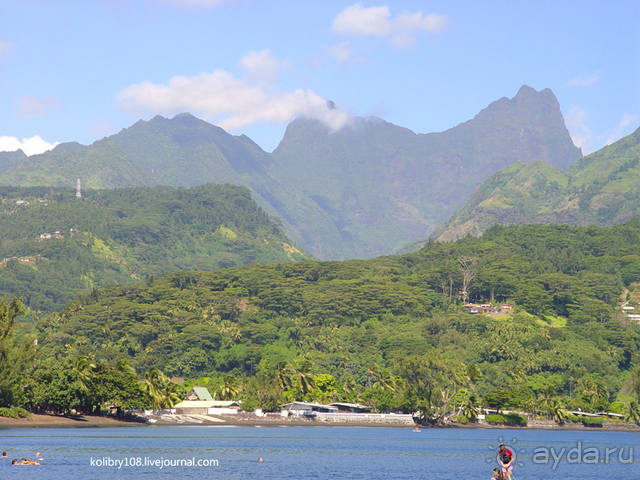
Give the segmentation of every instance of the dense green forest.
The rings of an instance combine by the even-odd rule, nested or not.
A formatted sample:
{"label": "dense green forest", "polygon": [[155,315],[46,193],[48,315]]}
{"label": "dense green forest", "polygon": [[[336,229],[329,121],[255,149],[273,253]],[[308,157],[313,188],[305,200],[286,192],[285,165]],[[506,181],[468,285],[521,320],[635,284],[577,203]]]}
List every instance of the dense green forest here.
{"label": "dense green forest", "polygon": [[246,264],[285,262],[306,258],[303,254],[291,245],[279,225],[254,203],[248,189],[234,186],[209,184],[188,189],[176,189],[169,187],[144,187],[114,190],[86,190],[81,199],[75,198],[75,190],[46,187],[0,187],[0,295],[23,296],[28,307],[44,311],[59,310],[79,293],[111,284],[136,281],[182,269],[206,270]]}
{"label": "dense green forest", "polygon": [[[611,228],[555,226],[493,227],[481,238],[468,237],[453,243],[430,243],[417,253],[362,261],[330,262],[304,261],[286,264],[235,268],[206,272],[184,271],[149,279],[145,285],[113,286],[83,295],[63,310],[21,327],[21,338],[38,338],[38,361],[46,372],[76,358],[91,358],[98,364],[113,367],[124,360],[141,374],[157,367],[170,377],[185,377],[219,392],[234,392],[249,405],[273,408],[286,399],[340,399],[368,402],[380,410],[423,411],[432,416],[441,415],[452,403],[535,409],[555,405],[593,411],[630,408],[640,385],[637,375],[640,341],[640,327],[620,312],[620,302],[638,302],[637,282],[640,278],[640,220]],[[513,313],[490,316],[469,314],[462,309],[460,292],[465,290],[472,301],[514,304]]]}

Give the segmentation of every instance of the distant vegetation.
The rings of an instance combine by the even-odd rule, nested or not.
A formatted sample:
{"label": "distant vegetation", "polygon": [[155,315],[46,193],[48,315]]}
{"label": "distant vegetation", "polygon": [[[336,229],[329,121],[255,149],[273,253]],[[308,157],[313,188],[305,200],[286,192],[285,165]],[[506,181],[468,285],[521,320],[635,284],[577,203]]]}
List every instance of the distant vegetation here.
{"label": "distant vegetation", "polygon": [[256,205],[246,188],[227,185],[205,185],[188,189],[176,189],[169,187],[144,187],[115,190],[84,190],[82,199],[76,199],[73,190],[47,187],[20,188],[0,187],[0,295],[23,296],[27,305],[33,309],[47,311],[60,309],[79,293],[111,284],[145,280],[150,277],[181,269],[214,269],[238,265],[284,262],[306,258],[301,252],[292,246],[278,224]]}
{"label": "distant vegetation", "polygon": [[526,224],[537,223],[611,226],[640,216],[640,128],[634,133],[583,158],[565,172],[543,162],[529,164],[515,163],[495,174],[480,185],[466,205],[443,225],[432,234],[440,240],[451,240],[468,234],[479,235],[493,224]]}
{"label": "distant vegetation", "polygon": [[[453,408],[466,418],[475,418],[479,404],[497,409],[514,408],[561,417],[564,409],[598,411],[616,408],[638,417],[640,327],[625,318],[618,303],[640,278],[640,220],[612,228],[552,226],[493,227],[481,238],[467,238],[451,244],[431,243],[415,254],[362,261],[332,262],[305,261],[288,264],[236,268],[207,272],[185,271],[151,279],[146,284],[109,287],[81,297],[63,310],[22,328],[20,338],[38,338],[38,361],[44,372],[73,365],[73,359],[86,358],[110,368],[124,360],[140,374],[157,367],[170,377],[188,377],[187,385],[204,384],[220,396],[234,392],[249,407],[275,408],[286,400],[348,400],[371,404],[378,410],[421,411],[426,421],[436,421]],[[516,312],[496,317],[466,314],[461,307],[460,291],[466,289],[470,299],[477,302],[512,303]]]}

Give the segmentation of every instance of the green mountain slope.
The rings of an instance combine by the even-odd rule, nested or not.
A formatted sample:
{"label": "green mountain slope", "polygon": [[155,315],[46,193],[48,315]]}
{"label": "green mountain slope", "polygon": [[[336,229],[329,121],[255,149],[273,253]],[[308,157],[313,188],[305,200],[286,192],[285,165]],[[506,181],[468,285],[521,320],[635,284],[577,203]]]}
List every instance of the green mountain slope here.
{"label": "green mountain slope", "polygon": [[40,186],[73,186],[78,176],[89,189],[155,185],[192,186],[210,182],[249,186],[257,203],[270,214],[281,218],[287,235],[300,247],[318,257],[336,259],[374,256],[391,252],[410,241],[424,238],[465,202],[479,183],[495,172],[514,162],[546,161],[563,169],[580,157],[580,152],[571,142],[554,95],[549,89],[538,92],[524,85],[513,99],[503,98],[491,104],[473,119],[444,132],[420,135],[376,118],[356,118],[340,131],[332,132],[316,120],[298,119],[290,124],[278,148],[270,155],[245,136],[232,136],[221,129],[185,113],[168,120],[158,116],[149,121],[140,121],[115,135],[100,140],[89,146],[72,143],[63,144],[44,154],[27,157],[0,155],[0,185]]}
{"label": "green mountain slope", "polygon": [[298,119],[290,124],[281,143],[273,154],[275,161],[269,165],[270,175],[284,183],[295,183],[331,216],[352,256],[366,257],[390,252],[413,239],[422,238],[464,204],[479,183],[493,173],[517,161],[524,163],[545,161],[564,169],[580,157],[580,153],[570,140],[556,98],[550,90],[536,91],[524,85],[513,99],[501,99],[491,104],[473,119],[444,132],[420,135],[376,118],[358,118],[340,131],[332,132],[316,120]]}
{"label": "green mountain slope", "polygon": [[[481,395],[501,387],[525,402],[521,396],[548,395],[550,390],[567,397],[567,405],[584,408],[605,408],[587,404],[575,382],[596,381],[603,386],[605,405],[615,398],[639,360],[640,328],[625,321],[617,303],[623,288],[640,280],[640,258],[636,249],[640,239],[640,220],[612,228],[551,226],[494,227],[481,238],[466,238],[454,243],[431,243],[413,255],[382,257],[365,261],[327,262],[307,261],[288,264],[234,268],[209,272],[177,272],[137,286],[118,286],[86,294],[60,313],[41,320],[36,328],[41,356],[93,354],[112,363],[126,357],[139,372],[156,365],[170,375],[220,377],[230,373],[238,378],[260,375],[283,381],[288,365],[297,366],[306,375],[331,374],[337,387],[358,395],[387,395],[387,401],[403,403],[405,389],[430,382],[429,388],[474,389]],[[516,312],[495,317],[465,313],[457,294],[463,285],[458,258],[467,256],[476,274],[467,288],[473,301],[511,302]],[[376,393],[367,388],[384,389],[382,376],[399,390]]]}
{"label": "green mountain slope", "polygon": [[464,207],[433,233],[433,237],[442,240],[452,240],[468,234],[479,235],[493,224],[560,223],[579,225],[614,225],[640,215],[640,128],[632,134],[604,148],[585,157],[565,172],[559,170],[548,164],[540,162],[529,165],[515,164],[497,173],[482,183]]}
{"label": "green mountain slope", "polygon": [[255,204],[246,188],[227,185],[209,185],[184,190],[167,187],[143,187],[126,189],[85,191],[82,199],[76,199],[72,189],[33,187],[0,187],[0,297],[7,295],[25,296],[27,304],[35,309],[48,310],[62,308],[74,295],[91,288],[143,279],[181,269],[209,269],[258,263],[286,262],[306,258],[290,242],[280,228]]}

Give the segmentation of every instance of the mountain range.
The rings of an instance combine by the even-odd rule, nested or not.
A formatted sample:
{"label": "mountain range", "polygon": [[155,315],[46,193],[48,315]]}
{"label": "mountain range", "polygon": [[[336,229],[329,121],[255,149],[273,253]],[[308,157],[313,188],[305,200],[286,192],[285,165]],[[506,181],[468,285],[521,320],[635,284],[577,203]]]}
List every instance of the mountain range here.
{"label": "mountain range", "polygon": [[524,85],[512,99],[502,98],[492,103],[470,120],[441,133],[419,134],[375,117],[354,117],[343,129],[332,131],[318,121],[299,117],[289,124],[281,142],[272,153],[267,153],[245,135],[234,136],[187,113],[168,119],[158,116],[148,121],[140,121],[116,134],[86,146],[75,143],[65,143],[44,154],[27,157],[20,152],[0,153],[0,185],[45,186],[73,186],[77,177],[89,188],[110,188],[159,185],[187,187],[209,182],[237,184],[250,188],[258,204],[270,214],[279,217],[288,236],[301,248],[321,259],[363,258],[391,253],[403,245],[427,237],[470,198],[478,185],[490,176],[515,162],[525,165],[543,161],[559,169],[566,169],[583,156],[570,139],[555,96],[549,89],[538,91]]}
{"label": "mountain range", "polygon": [[535,223],[612,226],[640,215],[640,128],[634,133],[583,158],[564,172],[545,162],[535,162],[531,164],[515,163],[495,174],[481,184],[466,205],[433,233],[433,237],[439,240],[448,241],[470,234],[478,236],[493,224],[531,224]]}

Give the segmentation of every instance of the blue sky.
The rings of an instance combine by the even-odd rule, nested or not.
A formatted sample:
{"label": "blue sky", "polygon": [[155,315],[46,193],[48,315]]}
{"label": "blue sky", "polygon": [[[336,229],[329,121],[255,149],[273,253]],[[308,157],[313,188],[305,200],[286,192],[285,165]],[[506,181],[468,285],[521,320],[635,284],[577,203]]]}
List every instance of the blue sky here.
{"label": "blue sky", "polygon": [[[418,132],[441,131],[467,120],[492,101],[504,96],[512,97],[523,83],[538,89],[551,88],[557,96],[574,141],[588,153],[631,132],[640,125],[640,1],[538,1],[460,2],[392,1],[162,0],[116,0],[52,1],[6,0],[0,3],[0,151],[23,147],[34,153],[55,142],[76,141],[87,144],[129,126],[138,119],[189,111],[236,134],[245,133],[268,151],[276,147],[290,118],[300,115],[317,117],[337,129],[352,115],[375,115]],[[339,108],[327,109],[325,99],[332,99]]]}

